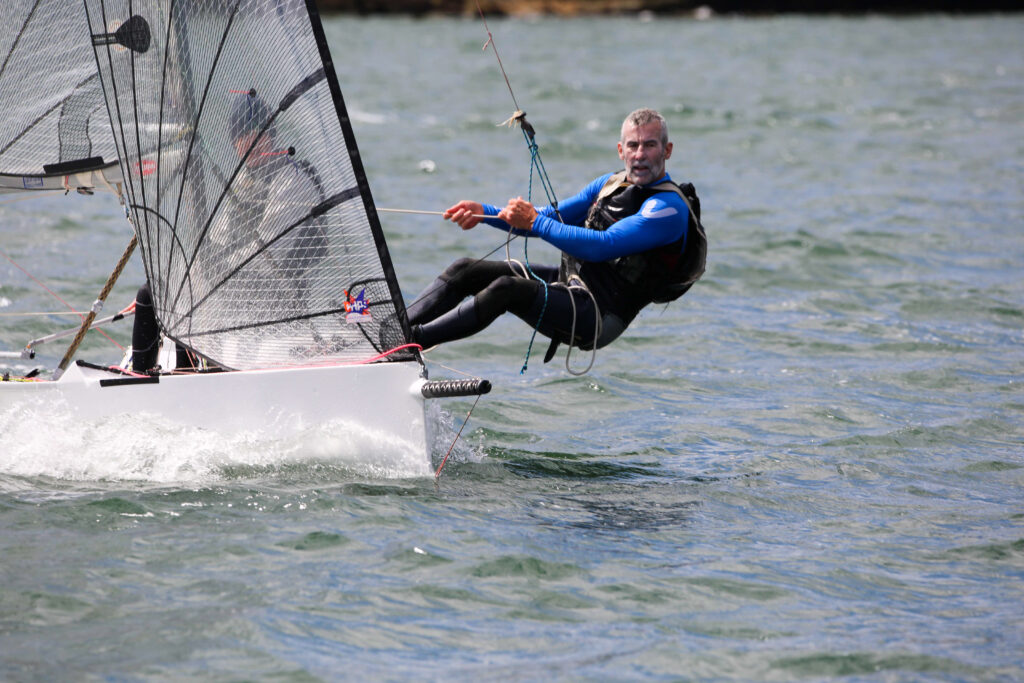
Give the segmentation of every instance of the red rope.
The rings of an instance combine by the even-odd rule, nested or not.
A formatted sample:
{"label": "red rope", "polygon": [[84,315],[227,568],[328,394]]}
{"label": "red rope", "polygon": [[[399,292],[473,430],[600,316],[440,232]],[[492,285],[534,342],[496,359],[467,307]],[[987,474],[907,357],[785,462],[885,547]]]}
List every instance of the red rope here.
{"label": "red rope", "polygon": [[366,360],[353,362],[353,364],[367,364],[386,357],[399,351],[412,348],[420,351],[424,350],[421,345],[413,343],[402,345],[384,352]]}
{"label": "red rope", "polygon": [[77,311],[67,302],[16,262],[9,256],[4,251],[0,250],[0,254],[7,260],[43,289],[63,304],[76,315],[84,320],[85,316]]}
{"label": "red rope", "polygon": [[[16,262],[8,255],[4,251],[0,250],[0,254],[9,262],[56,299],[63,304],[73,313],[84,321],[85,315],[79,312],[70,304],[53,291]],[[105,337],[123,351],[124,347],[99,328],[93,328]]]}
{"label": "red rope", "polygon": [[271,366],[237,371],[240,372],[250,372],[266,370],[295,369],[323,367],[346,366],[369,364],[405,349],[416,349],[422,351],[422,346],[414,343],[409,343],[388,350],[373,357],[361,360],[342,362],[327,360],[322,362],[316,363]]}
{"label": "red rope", "polygon": [[469,420],[471,415],[479,400],[481,395],[477,394],[476,398],[456,436],[435,473],[435,481],[440,477],[441,472],[461,435],[462,432]]}

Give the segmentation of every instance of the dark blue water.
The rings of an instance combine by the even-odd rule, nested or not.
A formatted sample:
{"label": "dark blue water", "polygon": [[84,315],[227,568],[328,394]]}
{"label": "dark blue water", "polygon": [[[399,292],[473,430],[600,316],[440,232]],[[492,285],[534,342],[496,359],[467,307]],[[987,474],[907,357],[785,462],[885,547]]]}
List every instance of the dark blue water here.
{"label": "dark blue water", "polygon": [[[156,440],[131,424],[81,424],[15,412],[0,416],[0,674],[7,680],[347,679],[1016,681],[1024,678],[1024,507],[1024,237],[1024,79],[1023,20],[1015,16],[914,18],[490,21],[516,97],[536,127],[544,162],[559,197],[616,166],[614,145],[623,116],[638,105],[662,109],[676,147],[668,170],[698,186],[710,243],[708,274],[681,302],[647,310],[582,378],[567,373],[562,356],[544,366],[538,342],[522,375],[531,330],[513,318],[429,355],[434,376],[453,376],[444,366],[489,377],[496,389],[478,405],[437,486],[418,469],[374,473],[374,447],[350,436],[318,432],[288,443],[264,434],[228,442],[167,425]],[[439,210],[463,197],[495,202],[531,192],[529,157],[518,131],[495,127],[516,109],[478,21],[333,18],[327,30],[376,201],[382,207]],[[2,249],[69,300],[88,307],[130,235],[112,199],[54,197],[0,206]],[[383,215],[402,288],[411,298],[456,256],[484,254],[500,244],[499,234],[482,227],[467,234],[430,216]],[[0,312],[59,311],[59,305],[7,262],[0,262]],[[0,317],[0,349],[13,349],[60,323],[52,317]],[[438,465],[471,403],[451,399],[432,409]],[[128,303],[143,275],[135,263],[110,300]],[[98,336],[88,342],[84,357],[110,360],[118,349]],[[532,240],[525,255],[534,263],[553,262],[558,254]],[[545,201],[534,176],[532,199]]]}

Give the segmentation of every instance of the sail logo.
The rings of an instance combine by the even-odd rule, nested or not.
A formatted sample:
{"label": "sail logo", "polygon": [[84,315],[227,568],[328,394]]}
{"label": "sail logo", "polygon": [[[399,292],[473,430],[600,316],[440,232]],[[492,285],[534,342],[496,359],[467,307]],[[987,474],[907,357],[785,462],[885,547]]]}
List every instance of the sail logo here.
{"label": "sail logo", "polygon": [[149,176],[156,172],[157,168],[157,161],[150,159],[143,159],[132,165],[133,170],[135,170],[138,175],[145,176]]}
{"label": "sail logo", "polygon": [[344,306],[345,310],[345,319],[347,323],[359,323],[371,320],[371,314],[369,308],[369,304],[367,300],[365,288],[363,288],[356,297],[352,297],[346,289],[345,293],[346,299]]}

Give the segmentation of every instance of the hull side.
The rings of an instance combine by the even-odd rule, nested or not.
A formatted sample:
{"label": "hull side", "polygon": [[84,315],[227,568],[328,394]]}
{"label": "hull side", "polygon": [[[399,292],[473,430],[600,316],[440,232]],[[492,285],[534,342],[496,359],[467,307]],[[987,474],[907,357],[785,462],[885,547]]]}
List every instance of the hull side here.
{"label": "hull side", "polygon": [[74,365],[56,382],[0,382],[0,412],[19,406],[27,410],[67,411],[80,420],[108,419],[132,415],[155,415],[172,422],[229,435],[270,430],[283,436],[329,422],[349,424],[408,443],[430,465],[424,404],[420,389],[423,383],[419,363],[384,363],[378,364],[162,376],[157,381],[129,378],[110,372]]}

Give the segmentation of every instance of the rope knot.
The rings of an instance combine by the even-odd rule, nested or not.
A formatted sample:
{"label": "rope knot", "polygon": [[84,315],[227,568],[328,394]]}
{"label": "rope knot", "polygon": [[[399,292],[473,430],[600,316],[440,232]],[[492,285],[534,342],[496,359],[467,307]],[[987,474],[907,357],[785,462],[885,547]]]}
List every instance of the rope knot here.
{"label": "rope knot", "polygon": [[524,132],[531,142],[535,139],[535,130],[531,124],[526,119],[526,112],[518,109],[511,117],[500,123],[496,126],[505,126],[512,128],[519,126]]}

